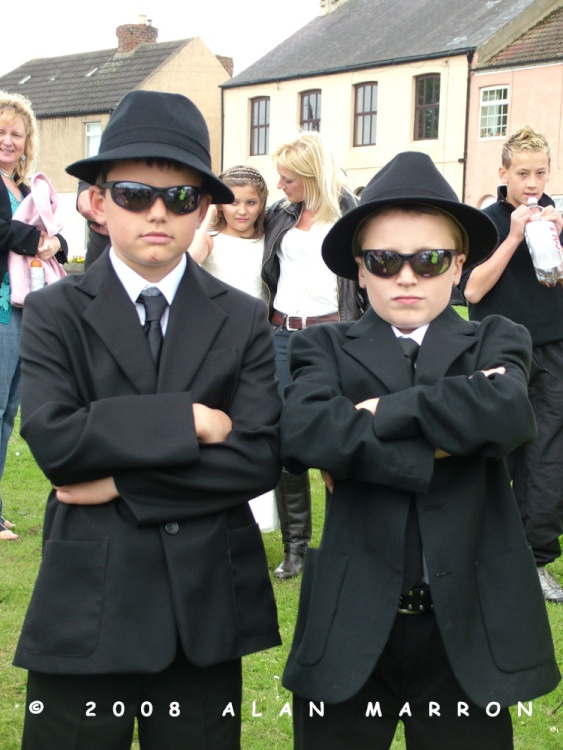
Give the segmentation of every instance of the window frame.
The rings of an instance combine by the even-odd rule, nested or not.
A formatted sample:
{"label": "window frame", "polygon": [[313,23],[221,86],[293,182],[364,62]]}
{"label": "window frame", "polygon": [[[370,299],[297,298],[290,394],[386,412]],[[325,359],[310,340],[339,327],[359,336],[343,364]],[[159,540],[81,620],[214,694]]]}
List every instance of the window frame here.
{"label": "window frame", "polygon": [[[250,145],[249,152],[251,156],[265,155],[269,153],[270,106],[270,97],[266,96],[253,97],[250,101]],[[265,105],[263,113],[261,111],[261,105]]]}
{"label": "window frame", "polygon": [[[422,140],[437,140],[439,136],[440,99],[441,83],[441,75],[438,73],[426,73],[415,77],[414,102],[415,111],[414,122],[413,140],[417,141]],[[428,83],[432,82],[431,101],[427,101]],[[422,101],[420,98],[420,91],[421,85],[424,86]],[[428,134],[428,125],[430,125],[430,134]]]}
{"label": "window frame", "polygon": [[[508,133],[508,118],[509,96],[510,88],[508,84],[502,84],[480,88],[479,96],[479,107],[478,134],[479,140],[486,140],[506,138]],[[494,91],[505,91],[505,98],[484,101],[485,95]],[[491,108],[498,108],[500,107],[502,111],[491,114],[485,111]],[[490,121],[494,122],[494,127],[491,129],[489,126]],[[492,134],[486,134],[486,130],[492,130]]]}
{"label": "window frame", "polygon": [[[320,132],[322,97],[322,89],[310,89],[300,93],[300,127],[302,131],[313,131]],[[309,106],[311,112],[311,116],[305,117],[305,106]],[[313,106],[309,105],[312,99],[314,102]],[[313,114],[317,116],[312,116]]]}
{"label": "window frame", "polygon": [[[84,148],[85,152],[85,158],[89,158],[98,154],[102,133],[102,125],[101,121],[88,121],[84,123],[85,127],[85,144]],[[92,126],[98,126],[96,133],[89,132],[94,128]]]}
{"label": "window frame", "polygon": [[[363,147],[376,145],[377,139],[377,115],[378,85],[378,81],[367,81],[354,85],[354,112],[353,135],[353,147]],[[368,88],[370,89],[370,94],[366,101],[365,93]],[[359,107],[359,98],[361,91],[361,110]],[[366,140],[366,123],[368,135]]]}

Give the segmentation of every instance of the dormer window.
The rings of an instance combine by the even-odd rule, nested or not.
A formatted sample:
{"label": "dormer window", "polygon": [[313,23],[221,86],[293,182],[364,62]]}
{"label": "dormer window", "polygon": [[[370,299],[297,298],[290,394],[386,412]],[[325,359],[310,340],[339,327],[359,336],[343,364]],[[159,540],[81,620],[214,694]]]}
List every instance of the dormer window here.
{"label": "dormer window", "polygon": [[20,85],[22,85],[29,81],[31,79],[31,75],[28,74],[17,83]]}
{"label": "dormer window", "polygon": [[90,77],[94,75],[98,70],[98,67],[95,67],[87,73],[86,73],[85,77]]}

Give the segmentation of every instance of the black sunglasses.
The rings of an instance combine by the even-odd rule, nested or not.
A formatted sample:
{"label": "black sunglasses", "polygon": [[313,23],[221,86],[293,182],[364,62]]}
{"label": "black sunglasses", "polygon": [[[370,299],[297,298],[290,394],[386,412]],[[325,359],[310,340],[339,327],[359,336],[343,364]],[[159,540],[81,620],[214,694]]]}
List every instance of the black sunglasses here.
{"label": "black sunglasses", "polygon": [[361,253],[366,269],[372,274],[379,277],[391,277],[397,275],[405,262],[409,262],[414,272],[421,277],[436,277],[447,271],[451,264],[453,255],[458,251],[450,250],[434,249],[436,250],[423,250],[413,254],[402,254],[388,250],[362,250]]}
{"label": "black sunglasses", "polygon": [[202,195],[201,189],[191,186],[177,186],[166,188],[159,188],[137,182],[127,181],[104,182],[100,187],[109,189],[113,201],[119,206],[129,211],[138,212],[148,209],[154,202],[158,196],[162,197],[167,208],[173,213],[179,215],[189,214],[199,207]]}

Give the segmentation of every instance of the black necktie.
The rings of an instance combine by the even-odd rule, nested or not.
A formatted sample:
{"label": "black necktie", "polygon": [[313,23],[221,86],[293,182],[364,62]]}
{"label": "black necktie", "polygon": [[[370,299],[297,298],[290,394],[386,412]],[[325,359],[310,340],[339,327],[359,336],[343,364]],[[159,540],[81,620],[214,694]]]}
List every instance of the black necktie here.
{"label": "black necktie", "polygon": [[142,291],[138,299],[145,307],[146,315],[144,330],[149,346],[150,352],[158,368],[158,366],[163,337],[160,321],[165,310],[168,304],[166,299],[157,287],[148,287]]}
{"label": "black necktie", "polygon": [[[402,593],[407,594],[421,579],[423,574],[422,555],[422,544],[416,508],[414,498],[411,497],[405,535],[405,550],[404,573]],[[415,364],[419,349],[419,345],[411,338],[398,338],[399,342],[405,355],[411,376],[411,382],[414,382]]]}

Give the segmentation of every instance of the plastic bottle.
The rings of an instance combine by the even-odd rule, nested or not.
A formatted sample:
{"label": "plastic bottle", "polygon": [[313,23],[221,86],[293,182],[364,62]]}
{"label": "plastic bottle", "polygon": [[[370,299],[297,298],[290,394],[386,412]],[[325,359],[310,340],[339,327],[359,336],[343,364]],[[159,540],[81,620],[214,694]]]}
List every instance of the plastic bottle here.
{"label": "plastic bottle", "polygon": [[45,286],[45,272],[42,264],[40,260],[35,259],[30,262],[30,291],[32,292],[42,288]]}
{"label": "plastic bottle", "polygon": [[538,281],[547,286],[553,287],[559,280],[563,280],[563,253],[556,226],[553,221],[540,221],[541,208],[535,198],[528,198],[528,205],[533,215],[533,220],[525,225],[525,237]]}

